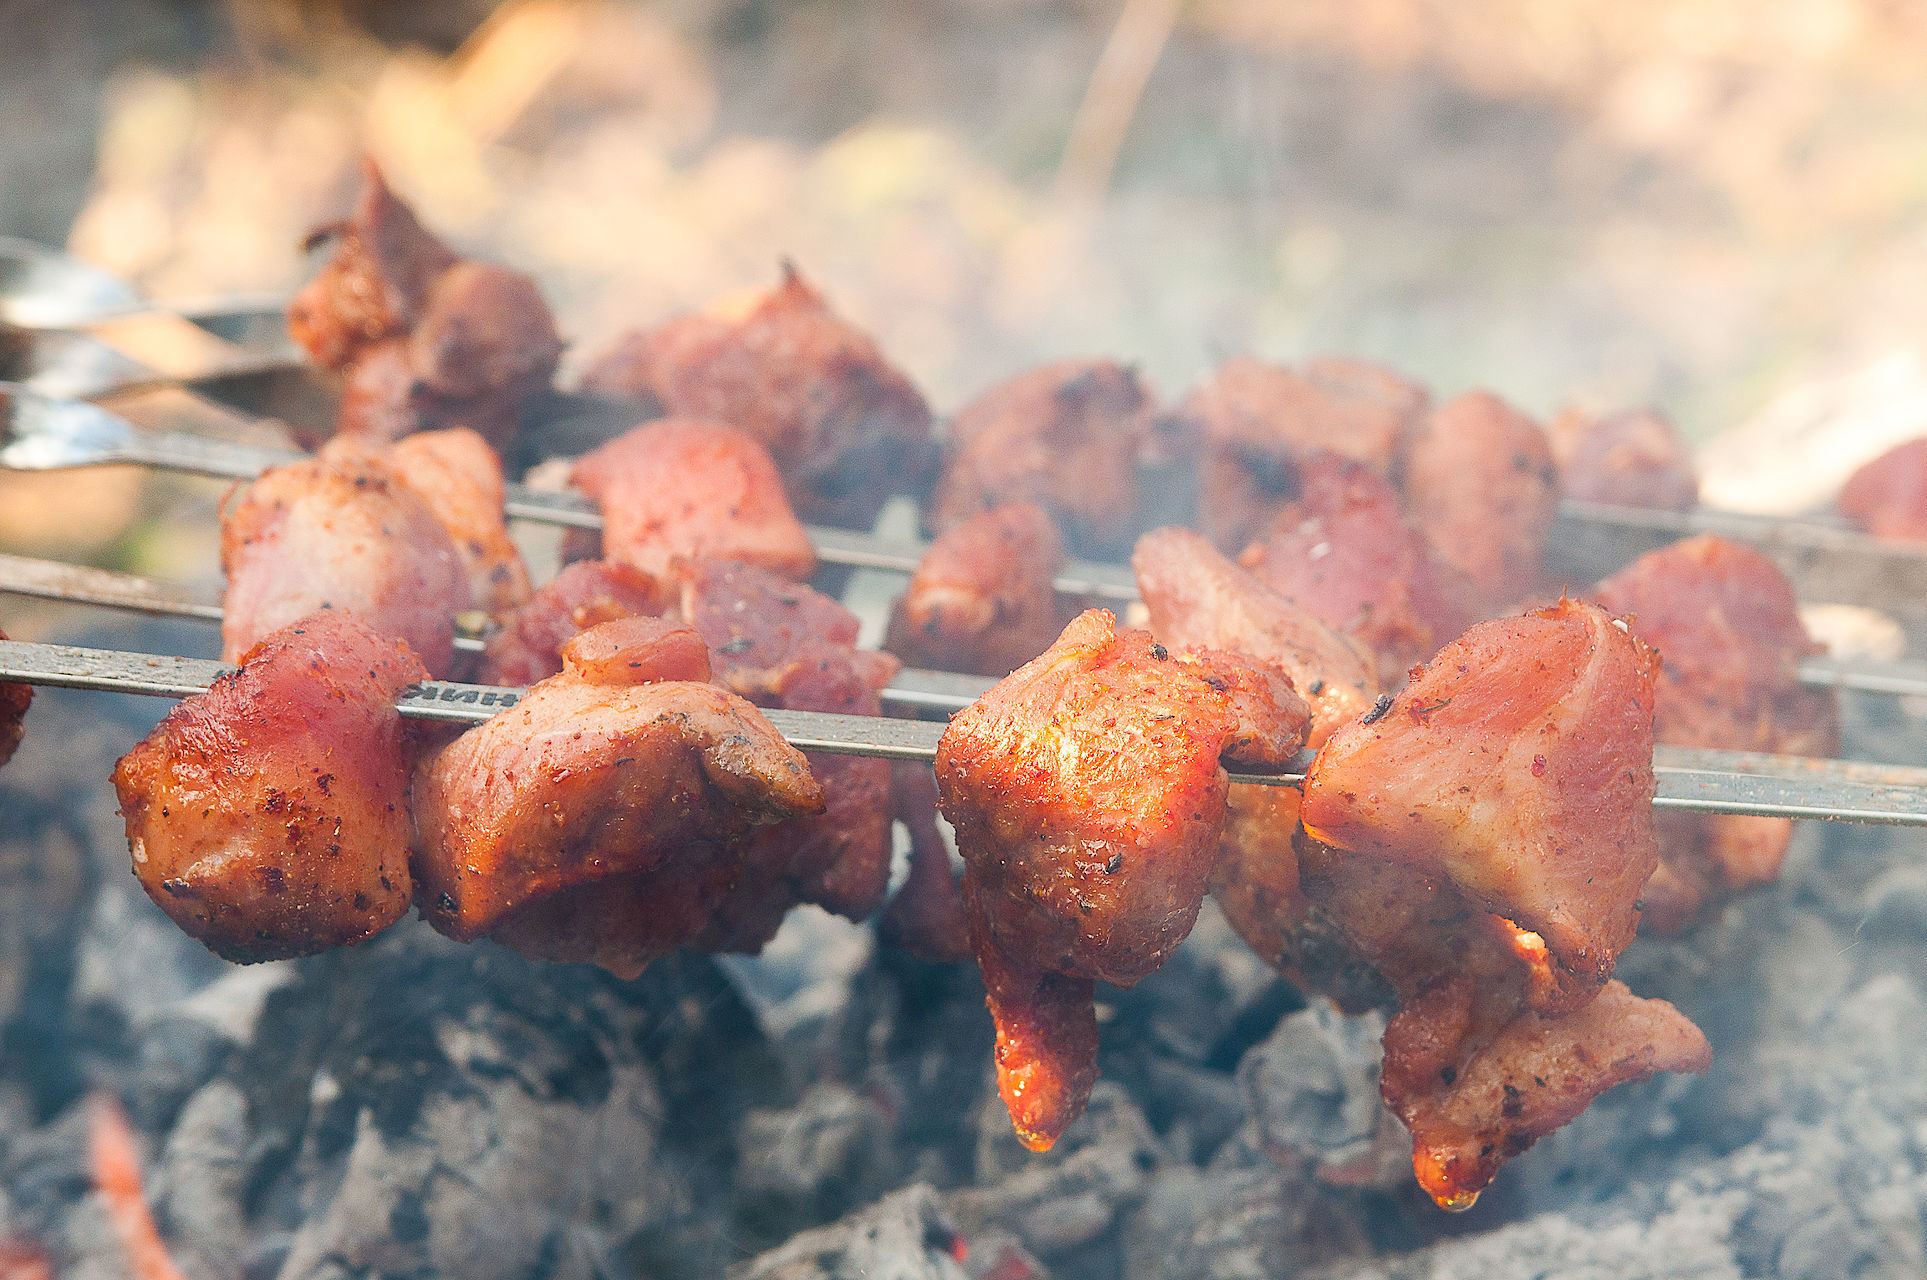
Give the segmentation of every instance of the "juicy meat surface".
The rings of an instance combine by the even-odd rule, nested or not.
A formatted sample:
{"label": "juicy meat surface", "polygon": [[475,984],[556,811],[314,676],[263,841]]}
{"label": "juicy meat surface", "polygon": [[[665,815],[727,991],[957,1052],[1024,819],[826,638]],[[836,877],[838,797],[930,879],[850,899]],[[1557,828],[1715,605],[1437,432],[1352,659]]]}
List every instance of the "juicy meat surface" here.
{"label": "juicy meat surface", "polygon": [[1652,408],[1597,416],[1569,408],[1554,417],[1548,432],[1563,491],[1569,497],[1592,502],[1680,511],[1691,510],[1698,502],[1698,481],[1690,449],[1671,421]]}
{"label": "juicy meat surface", "polygon": [[1322,451],[1308,456],[1299,468],[1299,496],[1279,514],[1264,535],[1241,554],[1240,563],[1298,607],[1377,654],[1379,681],[1391,688],[1403,681],[1405,672],[1475,620],[1465,600],[1465,587],[1455,571],[1437,561],[1425,539],[1404,519],[1395,487],[1378,470]]}
{"label": "juicy meat surface", "polygon": [[[0,683],[0,765],[7,763],[18,748],[24,733],[24,718],[33,697],[33,686],[15,683]],[[0,640],[6,640],[5,633],[0,631]]]}
{"label": "juicy meat surface", "polygon": [[369,937],[398,920],[410,906],[408,786],[414,751],[392,700],[428,674],[405,645],[381,635],[347,612],[332,610],[314,614],[268,636],[243,656],[240,670],[220,678],[207,693],[182,701],[116,766],[114,777],[137,878],[150,897],[189,934],[226,959],[245,962],[308,954]]}
{"label": "juicy meat surface", "polygon": [[1438,407],[1423,418],[1407,448],[1403,470],[1403,489],[1409,516],[1442,562],[1463,574],[1474,596],[1475,612],[1488,614],[1532,594],[1543,578],[1543,545],[1557,510],[1558,476],[1546,434],[1534,421],[1487,392],[1469,392]]}
{"label": "juicy meat surface", "polygon": [[1293,494],[1298,462],[1316,451],[1330,451],[1387,475],[1396,463],[1405,440],[1430,398],[1426,390],[1379,366],[1346,359],[1316,359],[1297,371],[1241,354],[1226,361],[1182,402],[1177,413],[1201,438],[1199,515],[1201,530],[1227,552],[1236,552],[1259,534]]}
{"label": "juicy meat surface", "polygon": [[1133,369],[1107,361],[1060,361],[1028,370],[988,390],[957,412],[951,421],[948,455],[927,518],[933,532],[944,530],[981,511],[1019,502],[1038,506],[1053,519],[1067,544],[1081,554],[1101,557],[1120,553],[1130,544],[1137,504],[1136,459],[1154,408],[1153,396]]}
{"label": "juicy meat surface", "polygon": [[[1823,650],[1803,627],[1791,584],[1773,562],[1751,548],[1703,534],[1648,554],[1597,586],[1591,596],[1605,609],[1628,616],[1636,635],[1659,651],[1662,661],[1655,706],[1655,738],[1670,745],[1824,757],[1834,754],[1839,740],[1839,704],[1835,692],[1802,685],[1797,670],[1803,660]],[[1660,822],[1662,870],[1649,889],[1647,928],[1672,933],[1693,922],[1705,908],[1741,890],[1773,880],[1793,832],[1788,820],[1669,814]]]}
{"label": "juicy meat surface", "polygon": [[802,580],[815,571],[816,559],[812,544],[784,494],[783,480],[768,452],[748,433],[719,423],[687,418],[671,418],[641,425],[578,460],[571,479],[603,512],[602,554],[667,581],[677,560],[719,559],[739,561]]}
{"label": "juicy meat surface", "polygon": [[1027,502],[995,507],[968,517],[941,534],[926,551],[891,616],[885,647],[912,666],[1001,677],[1045,650],[1069,620],[1052,583],[1063,561],[1062,544],[1051,518],[1040,508]]}
{"label": "juicy meat surface", "polygon": [[388,441],[419,430],[466,426],[502,448],[514,434],[522,401],[549,385],[563,347],[550,312],[531,278],[496,265],[460,259],[422,226],[408,207],[395,196],[372,161],[364,161],[364,191],[348,221],[315,233],[336,238],[333,257],[289,305],[289,332],[320,364],[346,375],[337,432]]}
{"label": "juicy meat surface", "polygon": [[331,460],[373,457],[383,462],[408,486],[449,534],[469,582],[472,606],[498,618],[528,601],[532,593],[529,575],[520,553],[509,534],[504,513],[505,485],[499,457],[480,435],[463,427],[413,434],[385,448],[354,436],[337,437],[322,449],[322,456]]}
{"label": "juicy meat surface", "polygon": [[1143,535],[1131,559],[1152,630],[1166,645],[1210,647],[1241,654],[1283,671],[1311,707],[1310,745],[1317,747],[1339,725],[1368,709],[1377,691],[1375,662],[1367,652],[1230,560],[1198,532],[1167,527]]}
{"label": "juicy meat surface", "polygon": [[422,226],[408,206],[395,196],[373,160],[363,159],[363,189],[347,221],[317,230],[310,240],[334,239],[335,251],[323,268],[291,301],[288,314],[290,334],[321,366],[340,371],[372,344],[411,330],[419,318],[435,280],[457,261],[452,251]]}
{"label": "juicy meat surface", "polygon": [[[762,707],[867,715],[881,714],[880,694],[899,668],[890,655],[854,649],[859,620],[838,602],[811,589],[745,565],[709,561],[685,568],[680,613],[706,641],[719,683]],[[744,886],[727,903],[701,944],[715,950],[760,951],[791,906],[807,901],[860,921],[881,906],[889,875],[893,807],[890,762],[865,757],[825,754],[807,757],[826,798],[821,812],[765,827],[749,839]]]}
{"label": "juicy meat surface", "polygon": [[583,383],[589,391],[654,397],[669,414],[721,421],[749,433],[774,456],[789,487],[790,500],[806,518],[867,529],[890,494],[900,488],[920,493],[934,455],[929,407],[912,383],[886,360],[870,338],[833,313],[818,292],[786,263],[780,284],[739,320],[694,313],[677,317],[649,331],[629,334],[590,366]]}
{"label": "juicy meat surface", "polygon": [[663,584],[632,566],[618,561],[584,560],[567,565],[524,604],[502,618],[500,628],[489,636],[479,677],[480,682],[524,688],[563,671],[562,650],[569,640],[591,627],[625,617],[661,615],[671,603]]}
{"label": "juicy meat surface", "polygon": [[565,671],[531,688],[517,705],[470,731],[422,763],[415,780],[416,863],[424,915],[439,931],[464,941],[489,934],[538,958],[591,962],[632,977],[653,958],[696,939],[741,872],[740,838],[754,826],[821,809],[824,794],[803,760],[752,705],[708,682],[706,648],[691,630],[655,619],[631,618],[590,629],[564,647]]}
{"label": "juicy meat surface", "polygon": [[1843,515],[1870,533],[1881,537],[1915,540],[1927,539],[1927,439],[1918,439],[1900,444],[1861,467],[1848,478],[1839,496],[1838,506]]}
{"label": "juicy meat surface", "polygon": [[433,675],[445,676],[453,655],[453,616],[471,607],[472,595],[459,551],[444,526],[399,473],[370,457],[308,460],[270,469],[255,481],[230,493],[221,506],[222,563],[228,579],[222,628],[224,661],[236,661],[264,637],[324,607],[349,610],[379,633],[405,641]]}
{"label": "juicy meat surface", "polygon": [[1387,858],[1418,874],[1442,877],[1478,906],[1544,937],[1563,1002],[1576,1003],[1601,987],[1637,928],[1639,894],[1658,862],[1653,817],[1653,711],[1659,658],[1620,621],[1595,606],[1563,601],[1551,608],[1475,626],[1445,648],[1392,700],[1332,735],[1307,774],[1301,818],[1309,835],[1336,849]]}
{"label": "juicy meat surface", "polygon": [[[1228,778],[1219,758],[1241,733],[1230,697],[1181,665],[1145,631],[1116,632],[1112,614],[1092,610],[1073,620],[1055,644],[952,719],[940,743],[936,771],[943,813],[955,827],[965,865],[964,898],[998,1029],[998,1082],[1019,1137],[1035,1150],[1046,1149],[1081,1112],[1096,1074],[1092,979],[1128,987],[1161,965],[1194,924],[1223,833]],[[1267,751],[1295,751],[1303,717],[1293,726],[1278,725]]]}

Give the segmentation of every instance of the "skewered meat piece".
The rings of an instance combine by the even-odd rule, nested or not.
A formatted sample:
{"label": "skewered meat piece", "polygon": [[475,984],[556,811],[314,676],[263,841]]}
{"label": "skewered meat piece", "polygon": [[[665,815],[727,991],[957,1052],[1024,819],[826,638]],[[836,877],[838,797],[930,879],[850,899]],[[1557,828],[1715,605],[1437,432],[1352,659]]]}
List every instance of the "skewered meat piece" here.
{"label": "skewered meat piece", "polygon": [[1201,535],[1188,530],[1169,528],[1151,531],[1139,540],[1131,561],[1153,631],[1167,646],[1209,647],[1241,654],[1283,671],[1312,708],[1311,746],[1318,747],[1335,728],[1369,708],[1377,689],[1374,661],[1368,653],[1228,559]]}
{"label": "skewered meat piece", "polygon": [[1565,496],[1591,502],[1680,511],[1691,510],[1698,502],[1698,482],[1690,450],[1672,422],[1653,408],[1596,416],[1570,407],[1552,418],[1548,434]]}
{"label": "skewered meat piece", "polygon": [[626,335],[592,364],[583,381],[587,391],[653,397],[671,414],[725,422],[750,434],[774,456],[789,487],[790,500],[806,518],[868,528],[896,483],[920,493],[934,458],[929,407],[911,382],[885,360],[872,340],[837,316],[791,264],[785,263],[781,283],[739,320],[698,313],[675,317],[651,330]]}
{"label": "skewered meat piece", "polygon": [[1302,707],[1239,706],[1141,631],[1115,632],[1112,614],[1092,610],[1075,619],[1053,646],[952,719],[940,743],[936,771],[944,815],[954,824],[965,864],[964,899],[998,1034],[997,1078],[1018,1135],[1032,1150],[1046,1150],[1082,1110],[1096,1075],[1093,980],[1129,986],[1159,966],[1194,924],[1223,831],[1228,777],[1218,758],[1229,749],[1271,760],[1295,754],[1307,725]]}
{"label": "skewered meat piece", "polygon": [[1838,508],[1847,518],[1878,537],[1927,541],[1927,439],[1919,439],[1900,444],[1861,467],[1847,480],[1838,498]]}
{"label": "skewered meat piece", "polygon": [[1150,424],[1155,398],[1133,369],[1107,361],[1061,361],[1033,368],[990,389],[959,411],[951,421],[949,454],[927,518],[934,533],[948,528],[981,511],[1016,502],[1033,503],[1052,517],[1068,545],[1082,554],[1101,557],[1121,553],[1129,544],[1137,504],[1136,457]]}
{"label": "skewered meat piece", "polygon": [[980,512],[951,527],[931,544],[892,613],[885,647],[913,666],[1001,677],[1044,651],[1057,636],[1068,619],[1052,583],[1063,561],[1062,542],[1045,511],[1029,503],[1013,503]]}
{"label": "skewered meat piece", "polygon": [[489,637],[479,678],[485,683],[525,687],[563,671],[562,649],[576,635],[602,623],[628,617],[661,615],[670,604],[664,585],[630,565],[608,560],[583,560],[565,566],[556,577],[535,591],[527,603],[503,617],[501,627]]}
{"label": "skewered meat piece", "polygon": [[1618,951],[1634,936],[1643,884],[1655,864],[1652,818],[1651,721],[1658,657],[1603,609],[1563,601],[1523,617],[1480,624],[1438,654],[1406,691],[1332,737],[1315,762],[1305,786],[1297,848],[1304,893],[1394,989],[1400,1006],[1385,1034],[1384,1098],[1413,1132],[1415,1171],[1423,1187],[1447,1208],[1466,1208],[1501,1166],[1615,1084],[1660,1070],[1704,1070],[1711,1054],[1699,1030],[1665,1002],[1638,999],[1609,979]]}
{"label": "skewered meat piece", "polygon": [[404,644],[383,636],[349,613],[326,609],[266,637],[243,656],[240,671],[219,678],[207,693],[183,701],[117,765],[114,776],[138,880],[149,895],[185,931],[228,960],[247,962],[307,954],[371,937],[399,919],[410,906],[408,784],[415,751],[392,701],[428,673]]}
{"label": "skewered meat piece", "polygon": [[[712,561],[685,567],[680,610],[709,647],[718,682],[759,706],[865,715],[881,714],[880,695],[899,667],[890,655],[854,649],[859,620],[838,602],[811,589],[746,565]],[[822,811],[764,828],[749,838],[744,883],[723,906],[701,945],[712,950],[757,951],[767,942],[790,907],[808,901],[857,920],[868,917],[881,903],[888,882],[893,811],[889,762],[850,755],[825,754],[807,757],[825,796]]]}
{"label": "skewered meat piece", "polygon": [[1319,451],[1299,464],[1299,497],[1279,514],[1261,541],[1246,548],[1239,562],[1296,606],[1376,653],[1378,679],[1389,688],[1401,683],[1409,666],[1422,661],[1475,620],[1464,604],[1465,588],[1455,571],[1440,563],[1400,511],[1397,492],[1382,474],[1363,464]]}
{"label": "skewered meat piece", "polygon": [[675,560],[720,559],[740,561],[798,579],[808,578],[817,565],[813,547],[784,494],[783,480],[768,452],[749,433],[718,423],[675,417],[641,425],[578,460],[570,481],[596,503],[605,516],[600,551],[608,559],[626,562],[659,579],[670,580]]}
{"label": "skewered meat piece", "polygon": [[415,780],[416,860],[424,916],[440,931],[463,941],[487,935],[539,959],[594,962],[622,976],[635,976],[654,958],[696,939],[741,872],[740,837],[754,826],[821,809],[824,796],[805,763],[753,706],[710,683],[706,646],[693,630],[657,619],[633,618],[598,625],[567,643],[564,672],[533,686],[517,705],[470,731],[422,763]]}
{"label": "skewered meat piece", "polygon": [[1426,390],[1381,367],[1360,361],[1332,358],[1310,361],[1300,371],[1267,363],[1249,355],[1233,356],[1181,403],[1177,415],[1202,438],[1199,515],[1201,530],[1225,551],[1234,553],[1260,534],[1282,505],[1294,496],[1298,463],[1315,451],[1329,451],[1389,475],[1429,396]]}
{"label": "skewered meat piece", "polygon": [[[1800,683],[1799,662],[1823,649],[1804,629],[1791,585],[1777,566],[1756,550],[1704,534],[1648,554],[1598,586],[1591,595],[1606,609],[1630,616],[1636,635],[1659,650],[1663,663],[1656,695],[1656,739],[1672,745],[1828,757],[1838,748],[1839,710],[1836,694]],[[1682,931],[1712,905],[1738,892],[1774,880],[1793,833],[1790,819],[1667,814],[1659,820],[1661,868],[1647,889],[1644,928],[1665,934]]]}
{"label": "skewered meat piece", "polygon": [[[24,733],[24,718],[33,697],[33,687],[25,684],[11,683],[0,683],[0,765],[5,765],[17,749]],[[0,632],[0,641],[7,638],[4,632]]]}
{"label": "skewered meat piece", "polygon": [[416,430],[460,426],[475,430],[500,449],[514,436],[522,403],[549,385],[562,350],[550,311],[531,278],[496,265],[460,259],[422,226],[405,204],[395,197],[373,161],[364,161],[364,191],[349,221],[317,232],[313,240],[336,236],[335,256],[290,304],[290,333],[323,366],[343,372],[346,378],[337,431],[391,441]]}
{"label": "skewered meat piece", "polygon": [[350,610],[379,633],[406,641],[434,676],[446,675],[453,655],[453,616],[471,607],[470,585],[453,539],[411,486],[385,463],[366,457],[307,460],[268,470],[259,479],[229,494],[221,506],[222,562],[228,580],[222,628],[224,660],[235,661],[266,636],[324,607]]}
{"label": "skewered meat piece", "polygon": [[1403,467],[1403,490],[1410,519],[1430,543],[1436,558],[1464,575],[1473,594],[1474,613],[1489,614],[1531,594],[1542,580],[1543,544],[1556,513],[1559,481],[1546,434],[1535,422],[1488,392],[1468,392],[1438,407],[1422,420],[1408,447]]}
{"label": "skewered meat piece", "polygon": [[937,826],[938,798],[933,769],[920,763],[900,762],[893,767],[892,781],[897,819],[904,824],[910,838],[909,870],[878,921],[879,934],[886,942],[932,963],[960,963],[972,957],[968,919],[964,911],[960,885],[952,869],[950,852]]}
{"label": "skewered meat piece", "polygon": [[1574,1007],[1601,987],[1637,928],[1640,891],[1658,863],[1651,813],[1654,688],[1660,660],[1627,626],[1598,607],[1564,600],[1548,609],[1477,625],[1440,651],[1403,691],[1330,737],[1307,775],[1301,818],[1309,835],[1337,849],[1392,859],[1417,875],[1443,877],[1474,903],[1544,937],[1563,1007]]}
{"label": "skewered meat piece", "polygon": [[499,458],[480,435],[463,427],[416,433],[385,447],[363,437],[339,436],[325,446],[320,455],[327,459],[377,458],[402,479],[449,534],[468,578],[472,605],[497,618],[529,601],[532,591],[529,575],[519,551],[508,532],[504,513],[505,485]]}

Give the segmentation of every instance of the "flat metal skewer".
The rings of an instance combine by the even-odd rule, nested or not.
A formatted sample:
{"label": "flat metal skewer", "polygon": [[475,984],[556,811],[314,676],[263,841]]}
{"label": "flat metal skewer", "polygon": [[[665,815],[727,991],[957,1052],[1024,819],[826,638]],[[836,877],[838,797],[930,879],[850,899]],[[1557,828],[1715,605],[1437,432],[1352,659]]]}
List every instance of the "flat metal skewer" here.
{"label": "flat metal skewer", "polygon": [[[178,588],[136,575],[0,553],[0,593],[219,623],[223,615],[221,604],[191,598]],[[1927,662],[1819,657],[1803,661],[1797,671],[1803,684],[1893,696],[1927,696]],[[885,700],[904,705],[954,711],[966,707],[996,682],[986,677],[905,668],[884,694]],[[458,619],[455,647],[462,652],[482,652],[486,646],[483,634],[463,630]]]}
{"label": "flat metal skewer", "polygon": [[[1803,818],[1890,825],[1927,825],[1927,770],[1725,752],[1661,748],[1655,751],[1656,808],[1707,813]],[[213,661],[16,641],[0,641],[0,681],[179,698],[201,693],[235,668]],[[910,761],[934,761],[944,726],[934,722],[771,709],[764,713],[788,742],[802,750]],[[407,718],[475,724],[519,703],[525,690],[435,681],[412,686],[395,700],[399,712]],[[1295,785],[1303,781],[1302,771],[1276,774],[1231,774],[1233,784]]]}

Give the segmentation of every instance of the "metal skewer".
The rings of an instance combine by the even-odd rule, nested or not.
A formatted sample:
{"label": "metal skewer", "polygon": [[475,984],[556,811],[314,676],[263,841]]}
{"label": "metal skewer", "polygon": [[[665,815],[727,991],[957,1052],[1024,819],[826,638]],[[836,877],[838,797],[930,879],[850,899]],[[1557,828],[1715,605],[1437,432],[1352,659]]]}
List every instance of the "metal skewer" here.
{"label": "metal skewer", "polygon": [[[1818,819],[1889,825],[1927,825],[1927,770],[1713,751],[1660,748],[1655,751],[1656,808],[1711,813]],[[201,693],[235,668],[213,661],[14,641],[0,641],[0,681],[179,698]],[[786,739],[801,750],[911,761],[933,761],[944,726],[933,722],[772,709],[763,713]],[[445,682],[426,682],[405,690],[395,704],[405,718],[476,724],[519,703],[525,690]],[[1303,772],[1230,775],[1234,784],[1295,785],[1303,781]]]}
{"label": "metal skewer", "polygon": [[[179,588],[136,575],[0,553],[0,593],[215,622],[222,620],[221,604],[191,598]],[[1799,679],[1808,685],[1895,696],[1927,696],[1927,662],[1820,657],[1805,660],[1798,669]],[[984,677],[905,668],[884,695],[886,701],[941,710],[959,710],[983,694],[995,681]],[[459,623],[454,647],[464,652],[481,652],[485,647],[482,635],[460,630]]]}

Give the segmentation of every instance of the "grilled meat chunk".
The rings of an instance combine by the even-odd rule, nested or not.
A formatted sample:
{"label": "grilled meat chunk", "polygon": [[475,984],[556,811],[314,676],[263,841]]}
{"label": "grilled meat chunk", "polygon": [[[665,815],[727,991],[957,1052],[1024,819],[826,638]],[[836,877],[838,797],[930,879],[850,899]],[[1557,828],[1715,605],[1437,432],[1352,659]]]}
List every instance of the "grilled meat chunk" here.
{"label": "grilled meat chunk", "polygon": [[[1800,661],[1822,650],[1804,629],[1790,583],[1772,562],[1755,550],[1706,534],[1650,553],[1599,585],[1591,595],[1605,609],[1628,616],[1636,634],[1659,651],[1662,664],[1656,696],[1655,736],[1668,745],[1828,757],[1838,746],[1839,708],[1836,693],[1804,686],[1797,675]],[[1644,927],[1662,933],[1679,932],[1727,896],[1774,879],[1793,833],[1790,819],[1668,813],[1659,820],[1661,868],[1647,889]]]}
{"label": "grilled meat chunk", "polygon": [[1698,502],[1698,481],[1689,447],[1670,420],[1653,408],[1597,416],[1570,408],[1553,417],[1548,432],[1564,495],[1584,501],[1677,511],[1691,510]]}
{"label": "grilled meat chunk", "polygon": [[740,837],[757,825],[821,809],[824,796],[805,763],[753,706],[710,683],[705,645],[692,630],[656,619],[630,618],[594,627],[566,644],[564,672],[538,684],[517,704],[425,760],[415,776],[416,866],[424,915],[438,930],[462,940],[488,935],[540,959],[594,962],[620,975],[633,976],[659,955],[695,940],[741,874]]}
{"label": "grilled meat chunk", "polygon": [[[4,765],[17,750],[24,732],[24,718],[33,698],[33,689],[30,685],[14,683],[0,684],[0,765]],[[0,640],[6,639],[5,633],[0,631]]]}
{"label": "grilled meat chunk", "polygon": [[1298,498],[1282,510],[1263,537],[1245,550],[1239,562],[1296,606],[1377,654],[1379,680],[1389,688],[1402,682],[1407,671],[1476,619],[1465,604],[1466,588],[1456,572],[1438,561],[1425,540],[1403,518],[1395,488],[1378,470],[1320,451],[1300,462]]}
{"label": "grilled meat chunk", "polygon": [[1419,876],[1441,877],[1481,907],[1545,938],[1563,1007],[1574,1007],[1601,987],[1637,928],[1640,891],[1658,863],[1652,818],[1652,723],[1658,656],[1604,609],[1562,600],[1557,606],[1478,625],[1441,650],[1404,691],[1330,737],[1307,775],[1301,818],[1309,835],[1339,850],[1391,859]]}
{"label": "grilled meat chunk", "polygon": [[453,616],[471,607],[470,585],[454,540],[413,488],[387,464],[365,457],[307,460],[272,469],[229,495],[222,504],[222,561],[228,580],[222,629],[224,660],[235,661],[266,636],[324,607],[350,610],[380,634],[406,641],[433,675],[446,675],[453,654]]}
{"label": "grilled meat chunk", "polygon": [[426,230],[389,188],[373,161],[366,161],[364,192],[348,222],[317,232],[315,238],[336,237],[335,255],[290,304],[290,333],[322,366],[343,372],[346,379],[337,431],[387,441],[421,429],[467,426],[501,449],[514,435],[523,402],[549,385],[563,347],[550,312],[532,279],[496,265],[460,259]]}
{"label": "grilled meat chunk", "polygon": [[671,602],[664,585],[630,565],[616,561],[585,560],[566,565],[555,578],[534,592],[529,601],[501,619],[501,627],[489,637],[479,679],[486,683],[524,687],[563,671],[562,648],[576,635],[599,624],[628,617],[661,615]]}
{"label": "grilled meat chunk", "polygon": [[631,564],[656,578],[671,580],[674,561],[710,558],[741,561],[797,579],[807,578],[817,566],[814,548],[784,495],[783,480],[768,452],[750,434],[727,425],[687,418],[671,418],[641,425],[578,460],[571,479],[603,511],[602,556]]}
{"label": "grilled meat chunk", "polygon": [[1202,531],[1227,552],[1236,552],[1261,533],[1297,489],[1296,472],[1301,461],[1316,451],[1330,451],[1388,475],[1429,399],[1428,391],[1377,365],[1346,359],[1315,359],[1296,371],[1241,354],[1230,359],[1181,403],[1177,414],[1201,439],[1199,513]]}
{"label": "grilled meat chunk", "polygon": [[1188,530],[1169,528],[1152,531],[1140,539],[1131,561],[1153,631],[1166,645],[1209,647],[1241,654],[1282,670],[1309,704],[1312,717],[1310,744],[1318,747],[1336,727],[1370,707],[1377,690],[1374,661],[1368,653],[1228,559],[1201,535]]}
{"label": "grilled meat chunk", "polygon": [[1062,542],[1044,510],[1030,503],[1013,503],[979,512],[951,527],[931,544],[892,613],[885,646],[910,665],[1000,677],[1044,651],[1069,620],[1052,583],[1063,561]]}
{"label": "grilled meat chunk", "polygon": [[978,512],[1011,503],[1032,503],[1053,518],[1068,545],[1084,555],[1103,556],[1121,553],[1132,537],[1138,498],[1135,465],[1154,407],[1153,395],[1133,370],[1109,361],[1061,361],[1033,368],[988,390],[958,412],[950,423],[949,453],[927,517],[933,532],[950,528]]}
{"label": "grilled meat chunk", "polygon": [[[880,693],[899,668],[890,655],[854,649],[859,620],[839,603],[813,590],[748,566],[717,561],[686,567],[682,585],[680,612],[708,644],[717,681],[741,696],[764,707],[868,715],[881,713]],[[700,945],[716,950],[757,951],[768,941],[791,906],[808,901],[860,921],[881,906],[889,875],[893,810],[889,761],[825,753],[807,758],[825,796],[822,811],[765,827],[748,838],[744,883],[723,907]]]}
{"label": "grilled meat chunk", "polygon": [[370,937],[401,918],[410,904],[408,787],[414,749],[392,700],[428,674],[406,645],[380,634],[349,613],[329,609],[266,636],[205,694],[183,701],[117,765],[114,777],[138,879],[151,898],[188,933],[226,959],[247,962],[307,954]]}
{"label": "grilled meat chunk", "polygon": [[1927,541],[1927,438],[1902,443],[1859,468],[1845,483],[1837,501],[1842,514],[1870,533],[1880,537]]}
{"label": "grilled meat chunk", "polygon": [[1404,454],[1403,489],[1408,516],[1429,541],[1436,557],[1464,575],[1473,594],[1474,613],[1488,616],[1536,591],[1543,576],[1543,545],[1556,513],[1558,476],[1546,434],[1536,423],[1489,392],[1468,392],[1438,407],[1422,419]]}
{"label": "grilled meat chunk", "polygon": [[1096,1073],[1092,980],[1130,986],[1160,965],[1194,924],[1223,830],[1228,779],[1219,756],[1235,746],[1270,760],[1293,753],[1301,743],[1306,718],[1280,712],[1267,723],[1242,723],[1232,698],[1179,663],[1145,631],[1116,632],[1109,612],[1091,610],[1073,621],[1051,648],[952,719],[940,743],[936,771],[944,815],[954,824],[965,864],[964,897],[998,1035],[999,1085],[1020,1139],[1035,1150],[1047,1149],[1082,1110]]}
{"label": "grilled meat chunk", "polygon": [[920,493],[934,456],[929,407],[910,381],[886,361],[872,340],[833,313],[816,291],[786,262],[780,284],[739,320],[697,313],[678,316],[648,331],[629,334],[590,366],[584,388],[602,393],[654,397],[670,414],[727,423],[748,433],[771,453],[785,478],[791,502],[806,518],[868,528],[895,485]]}
{"label": "grilled meat chunk", "polygon": [[497,618],[529,601],[532,591],[529,575],[519,551],[508,533],[504,512],[505,485],[499,458],[480,435],[464,427],[414,434],[385,447],[361,437],[339,436],[322,449],[322,457],[333,459],[373,458],[385,463],[425,505],[450,536],[468,579],[472,605]]}
{"label": "grilled meat chunk", "polygon": [[909,866],[905,879],[890,899],[877,925],[882,940],[931,963],[959,963],[972,958],[968,918],[964,910],[959,882],[952,868],[950,852],[937,825],[937,790],[933,770],[919,762],[899,762],[893,767],[892,780],[896,817],[904,824],[910,840]]}

